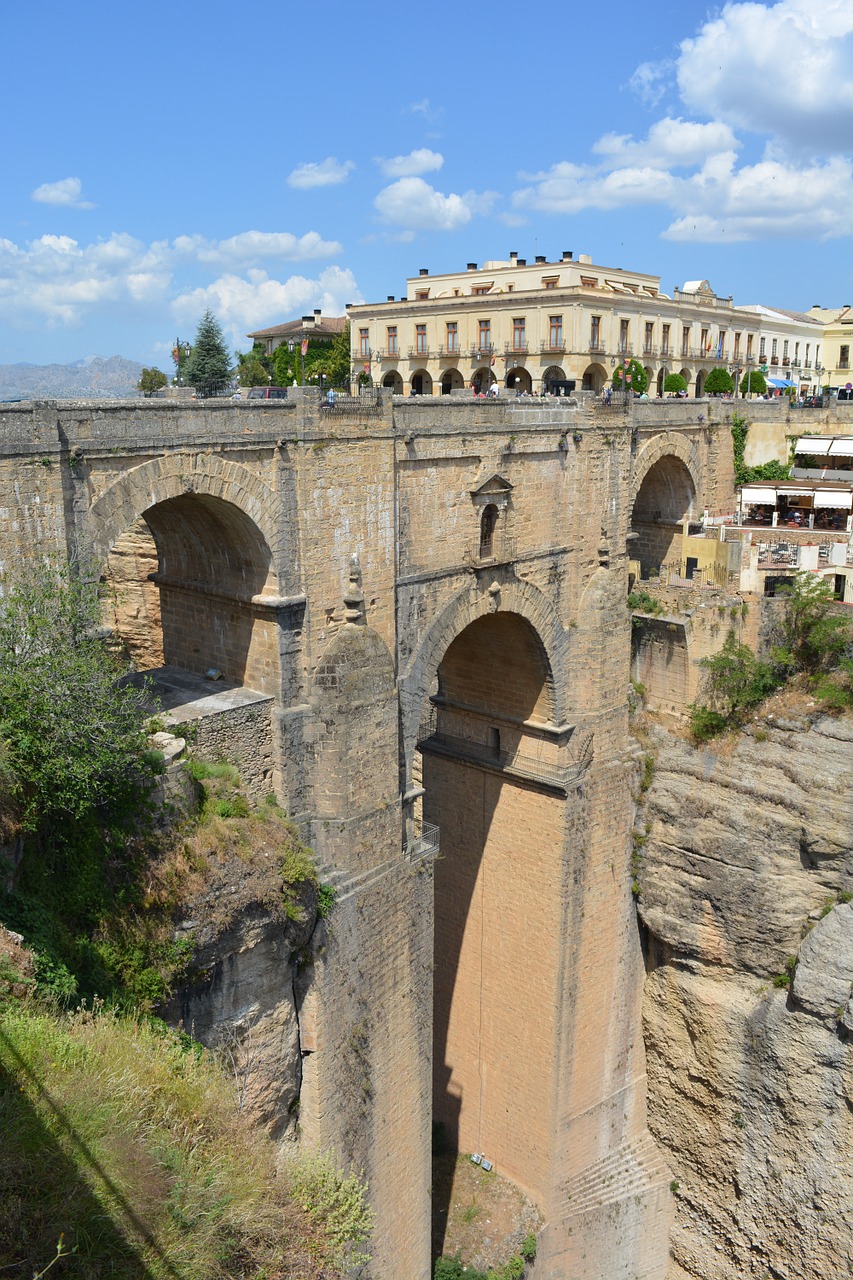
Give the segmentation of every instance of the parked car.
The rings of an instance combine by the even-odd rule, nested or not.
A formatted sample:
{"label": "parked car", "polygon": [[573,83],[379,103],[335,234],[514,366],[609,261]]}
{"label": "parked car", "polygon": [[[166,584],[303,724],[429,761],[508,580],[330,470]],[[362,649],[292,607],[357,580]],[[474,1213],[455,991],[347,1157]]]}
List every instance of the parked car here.
{"label": "parked car", "polygon": [[248,390],[247,399],[287,399],[287,388],[274,386],[267,387],[253,387]]}

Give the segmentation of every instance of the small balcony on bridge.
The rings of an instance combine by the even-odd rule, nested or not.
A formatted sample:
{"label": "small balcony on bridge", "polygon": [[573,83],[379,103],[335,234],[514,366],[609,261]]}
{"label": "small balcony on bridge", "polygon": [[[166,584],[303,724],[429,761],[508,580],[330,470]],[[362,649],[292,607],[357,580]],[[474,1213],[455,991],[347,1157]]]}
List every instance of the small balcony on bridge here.
{"label": "small balcony on bridge", "polygon": [[466,549],[465,560],[476,567],[513,563],[517,558],[517,547],[515,538],[502,532],[499,527],[492,535],[490,540],[481,536]]}
{"label": "small balcony on bridge", "polygon": [[426,822],[419,818],[411,818],[406,821],[406,830],[403,854],[406,861],[417,862],[427,858],[434,858],[438,856],[440,845],[440,831],[437,825]]}
{"label": "small balcony on bridge", "polygon": [[[577,769],[577,761],[565,759],[566,751],[554,743],[521,736],[521,728],[489,725],[479,720],[444,719],[443,709],[433,705],[423,720],[418,733],[417,748],[423,754],[434,754],[502,773],[516,779],[535,783],[564,792]],[[463,724],[486,735],[488,740],[484,741],[457,731]],[[542,754],[535,755],[524,745],[542,747]],[[563,755],[563,761],[546,757]],[[572,731],[567,726],[566,735]]]}

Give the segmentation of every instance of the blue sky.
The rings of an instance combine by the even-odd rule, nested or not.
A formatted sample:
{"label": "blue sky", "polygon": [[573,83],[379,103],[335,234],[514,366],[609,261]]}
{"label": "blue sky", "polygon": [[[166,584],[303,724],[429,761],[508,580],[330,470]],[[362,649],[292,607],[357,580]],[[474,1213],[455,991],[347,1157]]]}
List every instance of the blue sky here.
{"label": "blue sky", "polygon": [[436,273],[495,258],[588,252],[597,263],[660,274],[665,292],[688,279],[707,278],[720,295],[794,309],[853,302],[853,7],[848,0],[780,0],[777,4],[736,3],[720,8],[670,0],[646,9],[620,0],[608,6],[445,3],[236,7],[216,1],[44,2],[36,9],[10,5],[4,16],[0,214],[0,362],[65,362],[88,356],[119,354],[167,368],[174,338],[191,339],[207,306],[218,316],[232,345],[246,349],[245,332],[306,314],[405,293],[405,278],[424,266]]}

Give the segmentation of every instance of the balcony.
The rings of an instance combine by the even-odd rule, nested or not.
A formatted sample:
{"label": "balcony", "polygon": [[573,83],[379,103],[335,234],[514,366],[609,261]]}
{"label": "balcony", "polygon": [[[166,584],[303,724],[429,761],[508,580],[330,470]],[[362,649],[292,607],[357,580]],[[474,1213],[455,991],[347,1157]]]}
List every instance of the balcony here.
{"label": "balcony", "polygon": [[495,348],[492,344],[480,345],[475,344],[471,347],[470,352],[471,357],[475,359],[490,359],[495,353]]}
{"label": "balcony", "polygon": [[566,352],[566,345],[563,338],[558,339],[552,339],[542,340],[540,344],[540,352],[550,354],[561,354]]}
{"label": "balcony", "polygon": [[540,783],[564,791],[568,781],[569,769],[568,765],[542,760],[522,752],[501,750],[489,744],[445,732],[437,727],[435,708],[431,708],[430,713],[420,727],[417,746],[420,751],[449,757],[523,779]]}
{"label": "balcony", "polygon": [[403,849],[403,857],[410,862],[418,861],[429,856],[436,857],[439,851],[439,838],[440,834],[438,826],[423,821],[419,819],[410,819],[406,825],[406,837]]}
{"label": "balcony", "polygon": [[430,358],[430,350],[428,346],[421,347],[416,346],[408,348],[408,357],[410,360],[414,359],[424,361]]}
{"label": "balcony", "polygon": [[487,543],[480,538],[468,548],[465,559],[470,563],[476,566],[512,563],[517,559],[517,550],[515,538],[497,531],[493,535],[491,541]]}
{"label": "balcony", "polygon": [[778,355],[772,355],[770,358],[770,364],[774,366],[779,366],[779,359]]}
{"label": "balcony", "polygon": [[529,348],[526,341],[516,342],[514,339],[513,343],[504,343],[504,355],[515,355],[524,356],[529,353]]}
{"label": "balcony", "polygon": [[593,355],[606,356],[606,347],[604,343],[599,340],[593,340],[589,342],[588,350],[589,354]]}
{"label": "balcony", "polygon": [[838,369],[848,369],[850,366],[849,358],[843,358],[838,360]]}
{"label": "balcony", "polygon": [[781,362],[783,367],[787,367],[790,365],[790,361],[788,357],[783,357]]}
{"label": "balcony", "polygon": [[[386,349],[382,348],[375,349],[372,354],[377,359],[381,361],[395,361],[399,359],[399,349],[395,347]],[[366,360],[369,357],[361,357]]]}
{"label": "balcony", "polygon": [[462,353],[458,345],[446,346],[441,345],[436,349],[436,353],[439,359],[451,360],[458,359]]}

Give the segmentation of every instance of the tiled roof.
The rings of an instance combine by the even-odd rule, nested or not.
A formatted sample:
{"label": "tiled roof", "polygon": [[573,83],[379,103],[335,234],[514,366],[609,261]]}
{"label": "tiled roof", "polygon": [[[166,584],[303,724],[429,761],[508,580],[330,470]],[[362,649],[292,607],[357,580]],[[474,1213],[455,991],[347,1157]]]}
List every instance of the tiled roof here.
{"label": "tiled roof", "polygon": [[308,338],[315,337],[334,338],[344,331],[347,323],[347,317],[321,317],[315,323],[307,324],[301,319],[246,334],[250,339],[262,339],[284,337]]}

